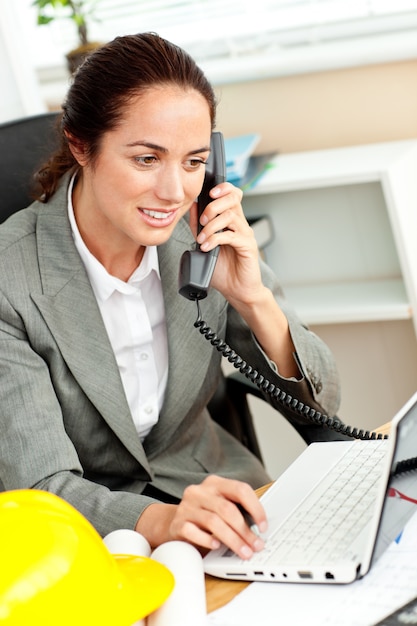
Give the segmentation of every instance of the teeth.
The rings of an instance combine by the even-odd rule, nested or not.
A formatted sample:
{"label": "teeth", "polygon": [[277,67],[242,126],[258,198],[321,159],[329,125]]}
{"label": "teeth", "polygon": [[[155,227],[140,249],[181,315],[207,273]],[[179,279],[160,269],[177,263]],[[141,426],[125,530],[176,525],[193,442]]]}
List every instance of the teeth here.
{"label": "teeth", "polygon": [[167,213],[153,210],[147,210],[143,209],[143,212],[147,215],[153,218],[158,219],[163,219],[167,217],[168,215]]}

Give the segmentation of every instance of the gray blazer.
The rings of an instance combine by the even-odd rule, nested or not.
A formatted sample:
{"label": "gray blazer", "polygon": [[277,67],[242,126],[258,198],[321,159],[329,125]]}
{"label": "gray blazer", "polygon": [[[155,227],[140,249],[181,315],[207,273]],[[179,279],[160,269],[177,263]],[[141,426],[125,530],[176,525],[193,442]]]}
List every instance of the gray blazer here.
{"label": "gray blazer", "polygon": [[[150,480],[158,488],[181,498],[185,485],[201,482],[209,472],[245,480],[257,487],[269,480],[260,463],[243,446],[211,420],[206,405],[218,383],[221,357],[193,326],[197,314],[195,305],[178,294],[178,267],[181,254],[192,245],[193,239],[187,221],[183,219],[168,242],[158,248],[161,276],[165,300],[169,353],[169,375],[165,401],[157,424],[141,445],[129,410],[118,369],[95,298],[83,265],[74,245],[67,215],[67,177],[60,188],[48,204],[35,203],[14,215],[0,227],[0,430],[0,485],[3,489],[36,488],[54,492],[73,504],[103,535],[117,528],[134,528],[140,514],[153,500],[140,494]],[[339,388],[335,365],[327,347],[301,323],[287,305],[272,273],[263,267],[264,282],[273,289],[288,317],[301,368],[305,375],[302,381],[287,381],[281,378],[256,343],[246,325],[214,288],[201,305],[204,320],[249,363],[262,372],[275,384],[287,389],[304,402],[323,407],[332,416],[338,408]]]}

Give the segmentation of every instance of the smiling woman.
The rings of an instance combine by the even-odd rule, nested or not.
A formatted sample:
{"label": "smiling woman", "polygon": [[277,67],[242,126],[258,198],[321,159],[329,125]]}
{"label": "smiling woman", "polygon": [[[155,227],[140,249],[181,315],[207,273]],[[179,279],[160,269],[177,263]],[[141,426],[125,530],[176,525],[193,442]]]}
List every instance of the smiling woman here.
{"label": "smiling woman", "polygon": [[[178,292],[178,269],[183,253],[203,242],[205,251],[219,246],[218,258],[204,308],[212,327],[273,384],[319,412],[335,415],[339,401],[339,381],[334,361],[327,347],[298,318],[285,299],[275,276],[260,259],[254,233],[247,223],[241,204],[242,192],[226,181],[214,186],[200,218],[201,232],[197,235],[197,199],[202,187],[216,110],[214,91],[203,72],[183,49],[152,33],[118,37],[91,54],[75,75],[59,116],[59,146],[38,172],[38,201],[11,216],[0,228],[0,386],[3,395],[0,416],[0,486],[7,490],[34,488],[55,493],[78,509],[103,536],[122,527],[140,532],[153,547],[170,540],[185,540],[205,550],[225,543],[245,560],[263,547],[263,540],[247,525],[241,511],[246,510],[262,533],[268,522],[254,490],[271,480],[258,458],[214,421],[207,408],[222,375],[220,353],[190,338],[195,310]],[[278,401],[269,396],[270,403],[277,408]],[[323,427],[311,427],[321,436]]]}

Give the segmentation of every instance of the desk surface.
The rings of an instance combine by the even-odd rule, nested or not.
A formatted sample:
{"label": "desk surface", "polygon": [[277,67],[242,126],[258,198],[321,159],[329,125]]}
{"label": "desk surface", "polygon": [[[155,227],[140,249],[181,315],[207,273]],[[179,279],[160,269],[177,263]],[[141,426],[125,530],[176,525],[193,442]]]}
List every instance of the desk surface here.
{"label": "desk surface", "polygon": [[[207,610],[209,613],[225,605],[250,584],[250,582],[234,581],[220,579],[207,575],[206,576],[206,588]],[[390,422],[377,429],[377,433],[388,434],[390,429]],[[258,490],[257,493],[260,497],[268,488],[268,484],[266,486]]]}

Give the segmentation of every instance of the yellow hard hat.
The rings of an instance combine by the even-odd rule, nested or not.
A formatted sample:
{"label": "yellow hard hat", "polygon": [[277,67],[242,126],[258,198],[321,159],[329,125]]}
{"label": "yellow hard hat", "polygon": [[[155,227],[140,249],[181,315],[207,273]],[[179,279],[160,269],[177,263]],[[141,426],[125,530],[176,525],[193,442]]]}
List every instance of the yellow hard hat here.
{"label": "yellow hard hat", "polygon": [[0,624],[7,621],[7,626],[25,626],[29,624],[47,626],[94,626],[130,626],[155,610],[168,598],[174,586],[174,577],[166,567],[149,558],[125,555],[111,555],[100,536],[86,518],[68,503],[54,494],[37,490],[14,490],[0,493]]}

